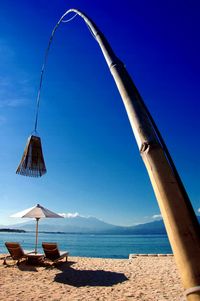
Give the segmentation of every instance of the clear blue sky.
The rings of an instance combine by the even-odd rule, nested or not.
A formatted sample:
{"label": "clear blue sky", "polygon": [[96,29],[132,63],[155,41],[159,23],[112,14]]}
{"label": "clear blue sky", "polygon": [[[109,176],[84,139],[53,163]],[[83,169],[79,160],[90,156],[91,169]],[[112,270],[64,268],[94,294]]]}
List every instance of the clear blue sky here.
{"label": "clear blue sky", "polygon": [[141,158],[120,97],[98,45],[92,37],[83,21],[78,17],[71,22],[62,24],[56,34],[50,53],[42,90],[38,129],[43,145],[43,150],[48,172],[44,177],[35,179],[16,175],[15,171],[21,158],[28,137],[33,129],[36,98],[41,66],[51,31],[63,13],[70,8],[78,8],[91,17],[105,35],[119,58],[123,61],[160,129],[191,200],[194,209],[197,214],[200,207],[200,158],[199,154],[200,144],[200,104],[200,55],[200,21],[199,16],[200,6],[199,1],[137,1],[133,0],[115,1],[104,0],[66,1],[55,0],[49,1],[11,1],[2,0],[0,16],[0,141],[0,200],[1,204],[0,217],[0,224],[15,222],[9,216],[14,213],[39,203],[57,212],[73,213],[77,212],[84,216],[94,216],[110,223],[122,225],[132,225],[153,220],[153,216],[160,213],[148,176]]}

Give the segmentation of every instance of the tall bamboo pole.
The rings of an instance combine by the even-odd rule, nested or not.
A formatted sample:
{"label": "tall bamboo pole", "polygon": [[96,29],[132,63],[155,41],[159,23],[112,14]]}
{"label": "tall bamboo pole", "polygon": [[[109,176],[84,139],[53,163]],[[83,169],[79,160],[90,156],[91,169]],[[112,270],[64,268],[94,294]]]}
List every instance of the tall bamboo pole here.
{"label": "tall bamboo pole", "polygon": [[73,12],[77,14],[83,18],[99,45],[113,77],[118,89],[125,107],[132,129],[138,145],[140,153],[146,167],[158,202],[169,239],[182,280],[184,288],[186,289],[185,294],[188,301],[200,301],[200,229],[199,224],[187,194],[165,144],[154,121],[129,75],[122,62],[117,58],[105,37],[90,18],[78,10],[73,9],[66,11],[54,28],[47,50],[48,51],[52,38],[57,28],[68,13]]}

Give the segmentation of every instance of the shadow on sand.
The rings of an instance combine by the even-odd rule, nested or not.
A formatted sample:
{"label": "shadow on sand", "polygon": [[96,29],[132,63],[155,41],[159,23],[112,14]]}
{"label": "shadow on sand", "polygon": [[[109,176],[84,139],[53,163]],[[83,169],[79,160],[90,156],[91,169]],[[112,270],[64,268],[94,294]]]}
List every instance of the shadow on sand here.
{"label": "shadow on sand", "polygon": [[101,270],[77,270],[70,267],[70,262],[57,266],[57,268],[62,272],[55,275],[54,281],[57,282],[70,285],[77,287],[88,286],[111,286],[125,281],[129,279],[122,273],[113,272]]}
{"label": "shadow on sand", "polygon": [[18,269],[25,272],[37,272],[37,268],[36,267],[31,265],[27,265],[26,263],[20,263],[22,264],[18,265]]}
{"label": "shadow on sand", "polygon": [[9,260],[4,266],[4,267],[9,269],[10,268],[17,268],[21,271],[28,272],[37,272],[37,270],[35,266],[29,265],[26,263],[26,261],[19,262],[21,263],[19,264],[18,265],[16,260]]}

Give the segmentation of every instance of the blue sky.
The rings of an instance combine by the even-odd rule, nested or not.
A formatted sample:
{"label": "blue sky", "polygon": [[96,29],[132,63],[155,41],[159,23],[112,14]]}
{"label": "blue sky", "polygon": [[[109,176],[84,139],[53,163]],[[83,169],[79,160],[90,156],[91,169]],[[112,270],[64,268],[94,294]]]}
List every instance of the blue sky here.
{"label": "blue sky", "polygon": [[63,13],[70,8],[80,9],[93,19],[107,38],[116,54],[125,64],[160,130],[182,179],[196,213],[200,212],[200,192],[199,188],[200,172],[199,148],[200,144],[199,128],[200,100],[199,76],[200,64],[200,43],[199,39],[200,25],[199,13],[200,5],[198,1],[142,1],[126,0],[117,2],[100,0],[94,1],[14,1],[11,6],[9,1],[2,0],[0,18],[0,135],[1,139],[0,156],[1,160],[0,177],[0,197],[1,203],[0,224],[15,223],[9,216],[14,213],[39,203],[57,212],[68,213],[78,213],[84,216],[94,216],[112,224],[126,225],[147,222],[160,213],[148,176],[141,158],[122,102],[99,47],[91,35],[81,18],[77,17],[72,21],[61,25],[56,34],[52,45],[44,78],[39,116],[38,131],[42,140],[44,154],[48,172],[44,177],[35,179],[16,175],[15,171],[21,158],[28,137],[33,130],[36,99],[42,62],[51,31]]}

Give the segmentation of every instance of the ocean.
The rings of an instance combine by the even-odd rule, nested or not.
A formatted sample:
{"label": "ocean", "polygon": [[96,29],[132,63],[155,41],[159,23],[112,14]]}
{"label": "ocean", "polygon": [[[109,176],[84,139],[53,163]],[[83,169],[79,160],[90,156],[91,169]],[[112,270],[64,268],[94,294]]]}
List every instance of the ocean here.
{"label": "ocean", "polygon": [[[48,242],[57,242],[60,250],[69,251],[71,256],[91,257],[110,258],[128,258],[130,254],[134,253],[141,254],[147,254],[151,253],[156,254],[168,254],[172,252],[168,239],[166,235],[106,235],[98,234],[94,235],[88,234],[70,234],[48,233],[39,233],[38,252],[42,252],[41,244],[43,241]],[[19,242],[25,250],[33,250],[35,241],[35,233],[31,232],[21,233],[16,233],[0,232],[0,253],[7,253],[7,250],[4,244],[6,241]]]}

